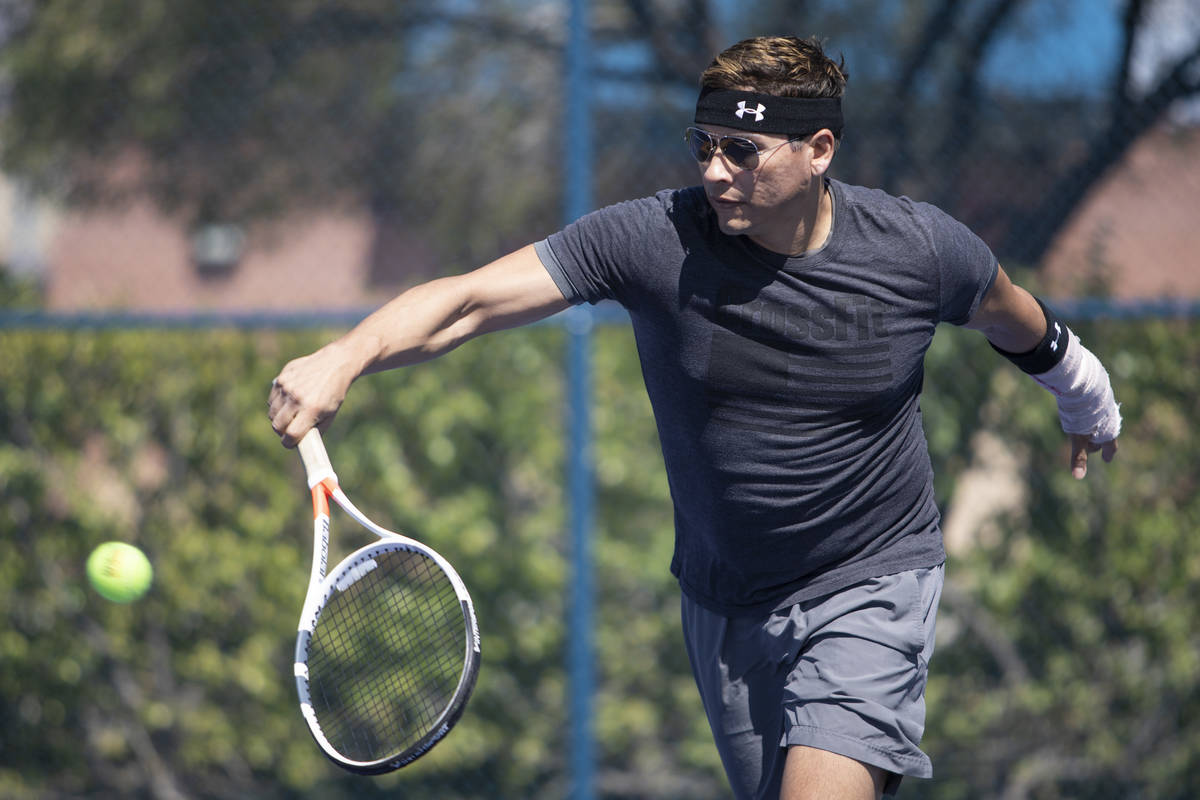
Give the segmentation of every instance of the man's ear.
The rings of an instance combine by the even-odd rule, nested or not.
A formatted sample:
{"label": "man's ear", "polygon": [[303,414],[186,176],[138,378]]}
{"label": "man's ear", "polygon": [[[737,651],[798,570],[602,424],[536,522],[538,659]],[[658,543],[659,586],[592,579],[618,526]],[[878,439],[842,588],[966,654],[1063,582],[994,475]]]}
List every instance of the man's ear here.
{"label": "man's ear", "polygon": [[829,129],[823,129],[812,135],[809,140],[809,144],[813,152],[812,161],[814,173],[821,176],[827,171],[836,151],[838,143],[836,138]]}

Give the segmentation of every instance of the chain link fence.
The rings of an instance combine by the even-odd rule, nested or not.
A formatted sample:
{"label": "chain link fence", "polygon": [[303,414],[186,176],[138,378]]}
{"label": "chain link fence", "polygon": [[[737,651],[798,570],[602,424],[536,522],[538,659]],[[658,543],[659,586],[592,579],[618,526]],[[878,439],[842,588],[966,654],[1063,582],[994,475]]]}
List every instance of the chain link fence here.
{"label": "chain link fence", "polygon": [[[484,636],[481,683],[455,733],[412,767],[378,779],[343,776],[317,754],[295,708],[290,655],[310,551],[302,469],[265,423],[269,381],[287,359],[311,351],[407,284],[475,267],[563,224],[563,163],[578,134],[564,124],[565,3],[264,2],[237,4],[146,0],[88,3],[0,3],[3,185],[0,217],[0,591],[8,622],[0,634],[0,795],[15,797],[583,797],[571,759],[571,539],[569,335],[562,320],[483,338],[436,362],[359,381],[326,439],[339,474],[366,512],[447,551],[473,590]],[[1200,641],[1197,614],[1200,447],[1192,422],[1200,389],[1200,282],[1191,217],[1200,198],[1200,13],[1191,2],[945,2],[749,3],[595,0],[590,4],[592,206],[696,182],[679,137],[690,120],[697,76],[715,50],[762,31],[821,35],[848,67],[847,131],[833,177],[935,202],[980,233],[1022,285],[1048,297],[1110,369],[1126,420],[1119,457],[1074,482],[1051,399],[967,330],[941,330],[928,357],[923,409],[950,560],[929,691],[925,747],[935,762],[934,781],[905,781],[900,798],[1187,798],[1200,791]],[[671,502],[630,331],[620,315],[601,315],[591,338],[590,470],[594,491],[590,797],[726,799],[729,795],[685,657],[671,576]],[[155,563],[155,586],[138,604],[111,605],[86,588],[86,553],[108,538],[138,543]]]}

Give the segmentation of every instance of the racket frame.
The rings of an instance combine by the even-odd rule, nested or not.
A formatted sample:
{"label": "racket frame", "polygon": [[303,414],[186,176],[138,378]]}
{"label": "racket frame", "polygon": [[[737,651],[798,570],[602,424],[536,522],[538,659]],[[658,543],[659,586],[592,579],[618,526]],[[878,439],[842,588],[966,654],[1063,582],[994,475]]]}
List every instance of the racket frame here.
{"label": "racket frame", "polygon": [[[301,712],[315,741],[328,758],[341,767],[356,774],[375,775],[392,771],[408,765],[426,753],[444,737],[461,717],[476,682],[480,664],[480,636],[473,603],[464,583],[454,568],[443,556],[424,544],[380,526],[359,510],[341,489],[318,431],[314,427],[297,445],[305,467],[313,502],[314,522],[314,553],[308,589],[299,621],[294,660],[294,671]],[[400,753],[372,761],[351,760],[334,748],[322,731],[312,705],[307,662],[308,648],[321,612],[336,588],[343,590],[359,578],[353,572],[377,554],[398,549],[416,553],[433,560],[450,580],[461,606],[465,626],[464,667],[451,701],[423,736]],[[375,534],[381,540],[354,550],[327,573],[330,533],[330,498],[360,525]],[[349,582],[339,586],[349,576]]]}

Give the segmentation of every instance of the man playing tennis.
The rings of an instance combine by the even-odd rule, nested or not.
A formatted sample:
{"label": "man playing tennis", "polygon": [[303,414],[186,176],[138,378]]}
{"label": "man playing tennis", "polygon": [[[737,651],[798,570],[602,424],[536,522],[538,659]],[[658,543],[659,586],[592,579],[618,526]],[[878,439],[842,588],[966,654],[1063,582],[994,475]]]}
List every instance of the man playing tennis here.
{"label": "man playing tennis", "polygon": [[576,303],[614,299],[629,311],[659,431],[675,510],[676,542],[672,568],[681,585],[685,637],[700,693],[730,782],[738,798],[875,798],[894,792],[902,775],[931,776],[930,759],[918,748],[924,725],[924,691],[945,559],[919,407],[924,353],[941,321],[981,330],[993,346],[1056,395],[1075,477],[1084,477],[1089,451],[1114,456],[1121,420],[1106,371],[1052,311],[1010,281],[982,240],[934,207],[828,178],[841,133],[845,71],[812,40],[765,36],[738,43],[719,55],[705,71],[688,145],[701,167],[701,185],[600,209],[545,239],[465,275],[440,279],[404,292],[338,340],[285,366],[269,394],[270,418],[286,447],[335,414],[357,376],[437,357],[476,335],[541,319]]}

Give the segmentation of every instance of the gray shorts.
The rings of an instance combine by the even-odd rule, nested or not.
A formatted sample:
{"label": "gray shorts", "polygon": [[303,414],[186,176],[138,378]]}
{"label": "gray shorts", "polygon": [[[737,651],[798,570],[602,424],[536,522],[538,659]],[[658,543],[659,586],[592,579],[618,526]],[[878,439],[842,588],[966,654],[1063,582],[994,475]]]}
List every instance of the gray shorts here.
{"label": "gray shorts", "polygon": [[725,617],[705,609],[684,596],[682,606],[683,628],[689,656],[720,756],[737,798],[778,798],[787,748],[798,744],[838,753],[890,772],[885,794],[894,794],[902,776],[932,777],[931,761],[919,748],[925,720],[924,693],[944,572],[940,565],[871,579],[832,594],[777,611],[766,617]]}

